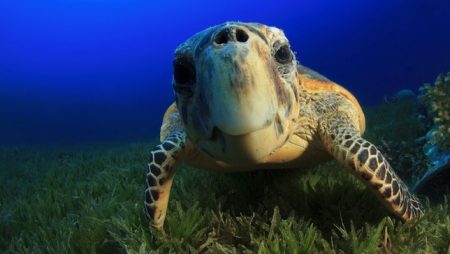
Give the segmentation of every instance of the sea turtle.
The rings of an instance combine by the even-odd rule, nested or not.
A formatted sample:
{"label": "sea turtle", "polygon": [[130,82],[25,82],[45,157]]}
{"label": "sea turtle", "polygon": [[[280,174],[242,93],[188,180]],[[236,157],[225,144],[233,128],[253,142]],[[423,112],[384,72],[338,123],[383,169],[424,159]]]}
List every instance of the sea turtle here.
{"label": "sea turtle", "polygon": [[289,169],[304,168],[334,158],[371,189],[386,207],[397,216],[406,221],[423,216],[420,201],[411,193],[376,147],[361,136],[365,128],[365,120],[363,112],[355,97],[344,88],[298,62],[283,32],[277,28],[255,23],[226,22],[195,34],[176,49],[173,64],[173,85],[176,101],[167,110],[163,118],[160,135],[161,143],[151,151],[146,178],[145,209],[151,225],[159,229],[163,227],[173,178],[177,167],[184,163],[199,168],[227,172],[245,171],[265,169]]}

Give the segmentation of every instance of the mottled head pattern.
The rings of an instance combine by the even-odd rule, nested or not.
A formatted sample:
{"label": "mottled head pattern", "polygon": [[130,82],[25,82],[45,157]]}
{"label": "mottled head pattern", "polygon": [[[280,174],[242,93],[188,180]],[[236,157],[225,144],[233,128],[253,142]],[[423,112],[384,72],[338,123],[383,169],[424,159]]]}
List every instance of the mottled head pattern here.
{"label": "mottled head pattern", "polygon": [[276,28],[254,23],[227,22],[207,29],[195,35],[179,46],[175,52],[173,86],[175,91],[177,107],[181,115],[188,136],[201,151],[213,158],[231,163],[250,163],[261,160],[284,144],[292,131],[291,123],[298,114],[298,101],[296,87],[297,62],[288,42],[282,31]]}

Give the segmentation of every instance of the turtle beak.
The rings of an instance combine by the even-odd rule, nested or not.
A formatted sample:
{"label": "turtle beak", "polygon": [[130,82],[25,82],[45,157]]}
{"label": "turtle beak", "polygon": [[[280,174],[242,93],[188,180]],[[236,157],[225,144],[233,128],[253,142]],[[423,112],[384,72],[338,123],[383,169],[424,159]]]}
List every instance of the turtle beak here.
{"label": "turtle beak", "polygon": [[197,69],[205,70],[198,76],[198,90],[203,101],[195,103],[206,107],[210,117],[207,128],[198,128],[204,130],[204,134],[211,135],[213,126],[228,135],[243,135],[266,127],[272,123],[276,113],[278,105],[275,94],[273,71],[268,58],[270,52],[262,39],[249,31],[245,27],[237,25],[227,25],[213,35],[211,46],[205,49],[202,59],[198,63]]}

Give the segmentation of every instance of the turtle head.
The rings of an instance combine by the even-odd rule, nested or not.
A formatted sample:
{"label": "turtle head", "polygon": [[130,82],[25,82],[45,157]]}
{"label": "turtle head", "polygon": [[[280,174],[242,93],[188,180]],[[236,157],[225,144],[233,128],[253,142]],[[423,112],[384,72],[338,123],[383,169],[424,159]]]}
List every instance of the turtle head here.
{"label": "turtle head", "polygon": [[177,48],[173,65],[173,85],[175,92],[177,106],[189,137],[199,149],[213,158],[233,164],[240,164],[262,162],[264,158],[283,145],[291,133],[292,129],[291,125],[298,112],[298,105],[296,89],[296,76],[297,62],[288,42],[282,31],[276,28],[253,23],[228,22],[205,30],[193,36]]}

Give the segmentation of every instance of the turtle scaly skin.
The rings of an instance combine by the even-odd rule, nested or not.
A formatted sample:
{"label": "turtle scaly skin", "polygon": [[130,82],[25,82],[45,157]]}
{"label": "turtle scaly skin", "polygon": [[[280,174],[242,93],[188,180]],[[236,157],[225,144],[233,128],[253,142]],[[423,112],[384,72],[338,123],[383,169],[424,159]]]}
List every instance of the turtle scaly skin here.
{"label": "turtle scaly skin", "polygon": [[276,28],[254,23],[229,22],[207,29],[193,36],[178,47],[175,53],[173,84],[176,100],[165,113],[160,135],[161,143],[152,150],[146,179],[145,202],[146,213],[154,227],[162,229],[164,223],[172,182],[177,168],[183,163],[199,168],[225,172],[248,171],[265,169],[306,168],[334,158],[368,187],[394,215],[406,221],[423,216],[420,201],[411,193],[376,147],[362,137],[365,127],[365,118],[360,106],[352,94],[342,87],[314,71],[298,63],[283,32]]}
{"label": "turtle scaly skin", "polygon": [[170,190],[172,183],[175,170],[179,163],[176,159],[183,147],[185,142],[185,134],[182,132],[174,132],[162,142],[162,144],[158,145],[152,150],[148,164],[149,170],[146,176],[146,184],[147,188],[145,192],[146,214],[151,218],[152,222],[157,228],[161,228],[164,222],[166,212],[169,198]]}
{"label": "turtle scaly skin", "polygon": [[378,149],[374,145],[360,137],[359,133],[353,128],[347,125],[349,121],[345,116],[338,115],[327,119],[327,122],[320,126],[320,135],[326,148],[332,155],[354,175],[360,179],[373,190],[389,210],[404,220],[410,220],[418,217],[422,215],[421,205],[419,200],[408,191],[407,185],[404,184]]}

